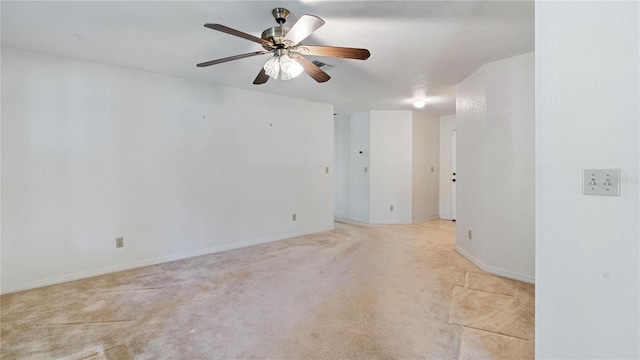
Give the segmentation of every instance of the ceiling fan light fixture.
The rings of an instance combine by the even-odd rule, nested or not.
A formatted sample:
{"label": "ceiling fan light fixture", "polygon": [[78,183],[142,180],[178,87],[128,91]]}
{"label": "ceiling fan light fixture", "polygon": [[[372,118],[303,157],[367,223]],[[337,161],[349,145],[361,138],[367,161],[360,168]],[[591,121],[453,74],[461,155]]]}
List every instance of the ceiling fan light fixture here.
{"label": "ceiling fan light fixture", "polygon": [[289,56],[285,54],[281,55],[276,55],[271,58],[265,63],[264,68],[266,74],[271,77],[275,79],[282,80],[289,80],[300,75],[303,71],[302,66],[296,61]]}
{"label": "ceiling fan light fixture", "polygon": [[[253,83],[255,85],[265,84],[270,77],[279,80],[288,80],[298,76],[303,72],[307,74],[318,83],[324,83],[332,77],[321,69],[319,64],[314,64],[302,55],[335,57],[340,58],[364,60],[369,58],[370,52],[366,49],[329,46],[308,45],[302,46],[301,42],[326,23],[316,15],[302,15],[291,28],[283,26],[290,12],[283,8],[276,8],[271,12],[279,25],[262,31],[261,38],[220,24],[205,23],[204,26],[212,30],[218,31],[260,44],[264,50],[241,54],[196,64],[197,67],[204,67],[269,53],[275,54],[264,65],[256,77]],[[327,69],[333,66],[324,64]]]}
{"label": "ceiling fan light fixture", "polygon": [[423,100],[416,100],[413,102],[413,106],[416,108],[423,108],[426,104],[427,103]]}

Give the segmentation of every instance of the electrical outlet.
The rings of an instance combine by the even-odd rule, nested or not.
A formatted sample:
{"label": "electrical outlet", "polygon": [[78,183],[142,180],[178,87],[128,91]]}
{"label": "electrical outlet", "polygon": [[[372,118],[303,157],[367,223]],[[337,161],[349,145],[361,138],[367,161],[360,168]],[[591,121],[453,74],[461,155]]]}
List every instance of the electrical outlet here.
{"label": "electrical outlet", "polygon": [[472,230],[468,230],[468,237],[470,241],[472,238]]}
{"label": "electrical outlet", "polygon": [[117,238],[116,239],[116,248],[120,248],[124,247],[124,239],[123,237],[119,237]]}
{"label": "electrical outlet", "polygon": [[390,205],[389,209],[391,210],[389,211],[394,211],[394,206],[392,205]]}
{"label": "electrical outlet", "polygon": [[434,168],[432,165],[431,170],[432,174],[434,172]]}
{"label": "electrical outlet", "polygon": [[292,221],[296,221],[297,219],[297,218],[296,214],[292,214]]}
{"label": "electrical outlet", "polygon": [[327,173],[328,175],[329,171],[329,167],[325,167],[325,173]]}

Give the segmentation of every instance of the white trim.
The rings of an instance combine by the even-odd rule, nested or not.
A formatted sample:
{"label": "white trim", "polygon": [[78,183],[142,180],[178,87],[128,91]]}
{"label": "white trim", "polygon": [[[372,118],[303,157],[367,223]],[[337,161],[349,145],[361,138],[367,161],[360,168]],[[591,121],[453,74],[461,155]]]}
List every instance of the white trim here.
{"label": "white trim", "polygon": [[183,259],[225,251],[255,245],[267,243],[320,232],[334,230],[336,226],[330,226],[311,231],[294,232],[286,234],[270,236],[238,243],[222,245],[204,249],[166,256],[124,264],[106,267],[95,270],[60,276],[47,279],[34,281],[19,285],[6,288],[2,288],[1,294],[6,294],[26,290],[88,278],[106,274],[169,262]]}
{"label": "white trim", "polygon": [[358,218],[352,219],[336,217],[335,216],[334,221],[342,223],[352,224],[356,225],[369,224],[368,220],[366,219],[362,219]]}
{"label": "white trim", "polygon": [[488,273],[499,276],[507,278],[521,281],[533,284],[535,284],[535,276],[514,273],[506,270],[485,265],[484,263],[456,245],[455,250],[460,254],[466,258],[477,266],[482,270]]}
{"label": "white trim", "polygon": [[414,218],[413,223],[414,224],[418,224],[423,223],[440,219],[440,216],[438,215],[434,215],[421,219],[415,220]]}
{"label": "white trim", "polygon": [[[366,218],[364,218],[354,217],[350,219],[353,221],[369,224],[367,223],[370,223],[370,219]],[[347,220],[349,219],[344,219]]]}
{"label": "white trim", "polygon": [[393,225],[410,225],[413,223],[410,221],[406,222],[408,221],[396,220],[386,220],[382,219],[384,220],[371,220],[370,223],[371,224],[386,225],[384,224]]}

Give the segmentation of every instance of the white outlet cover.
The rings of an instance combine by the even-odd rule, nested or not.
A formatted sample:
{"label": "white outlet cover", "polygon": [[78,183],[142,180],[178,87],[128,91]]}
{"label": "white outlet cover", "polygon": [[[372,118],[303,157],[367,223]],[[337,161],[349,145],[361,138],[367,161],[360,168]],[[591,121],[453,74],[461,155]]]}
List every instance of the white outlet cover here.
{"label": "white outlet cover", "polygon": [[619,196],[620,196],[620,169],[583,169],[583,194],[588,195]]}

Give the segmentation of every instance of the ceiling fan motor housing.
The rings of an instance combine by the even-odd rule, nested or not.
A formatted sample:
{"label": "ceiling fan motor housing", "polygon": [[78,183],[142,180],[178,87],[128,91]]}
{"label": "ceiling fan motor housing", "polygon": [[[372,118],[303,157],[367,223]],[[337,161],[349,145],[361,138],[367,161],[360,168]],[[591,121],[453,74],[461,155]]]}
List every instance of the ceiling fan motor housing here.
{"label": "ceiling fan motor housing", "polygon": [[[277,45],[283,44],[283,39],[286,33],[291,29],[287,27],[277,26],[275,27],[269,28],[263,31],[261,37],[262,39]],[[263,47],[267,50],[272,50],[273,46],[270,47],[263,44]]]}

